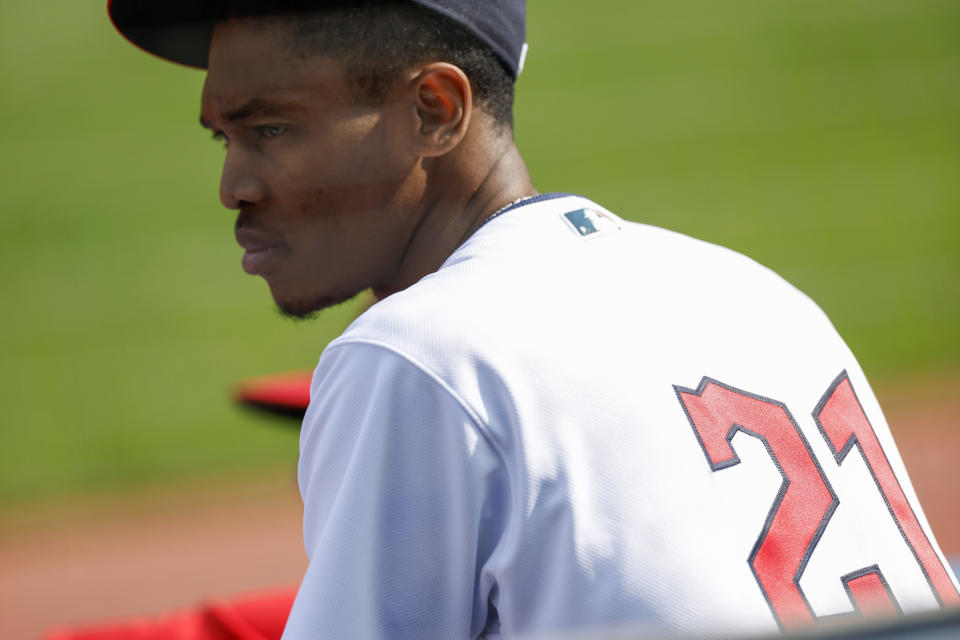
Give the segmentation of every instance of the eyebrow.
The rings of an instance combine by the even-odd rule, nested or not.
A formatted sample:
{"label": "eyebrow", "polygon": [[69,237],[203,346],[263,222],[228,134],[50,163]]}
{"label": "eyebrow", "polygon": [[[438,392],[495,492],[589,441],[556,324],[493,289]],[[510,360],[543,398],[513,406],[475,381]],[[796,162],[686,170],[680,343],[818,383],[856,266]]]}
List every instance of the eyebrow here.
{"label": "eyebrow", "polygon": [[[256,116],[273,116],[281,114],[297,108],[297,105],[293,103],[279,103],[262,98],[252,98],[238,108],[225,114],[224,119],[228,122],[234,122],[244,120]],[[201,113],[199,120],[200,124],[203,128],[212,129],[212,126]]]}

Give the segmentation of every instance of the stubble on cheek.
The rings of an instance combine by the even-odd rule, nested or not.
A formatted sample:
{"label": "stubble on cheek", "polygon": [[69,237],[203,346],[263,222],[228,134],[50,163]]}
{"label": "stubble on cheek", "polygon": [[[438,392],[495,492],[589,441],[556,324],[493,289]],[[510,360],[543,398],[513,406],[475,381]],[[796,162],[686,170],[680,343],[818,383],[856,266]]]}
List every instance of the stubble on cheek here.
{"label": "stubble on cheek", "polygon": [[310,318],[319,310],[345,302],[366,289],[386,289],[397,277],[407,238],[413,228],[413,220],[409,213],[415,211],[423,186],[419,180],[411,181],[411,175],[416,169],[412,166],[390,166],[395,176],[385,176],[377,158],[355,158],[350,171],[327,172],[322,184],[289,189],[286,210],[291,213],[286,237],[293,250],[291,268],[282,282],[271,283],[274,298],[283,314],[295,318]]}
{"label": "stubble on cheek", "polygon": [[351,200],[332,197],[331,192],[318,190],[301,196],[296,202],[288,202],[286,210],[292,212],[285,229],[286,240],[290,249],[287,268],[267,278],[275,302],[282,315],[298,319],[310,318],[323,309],[348,301],[364,290],[371,287],[378,267],[371,262],[359,218],[364,212],[351,210]]}

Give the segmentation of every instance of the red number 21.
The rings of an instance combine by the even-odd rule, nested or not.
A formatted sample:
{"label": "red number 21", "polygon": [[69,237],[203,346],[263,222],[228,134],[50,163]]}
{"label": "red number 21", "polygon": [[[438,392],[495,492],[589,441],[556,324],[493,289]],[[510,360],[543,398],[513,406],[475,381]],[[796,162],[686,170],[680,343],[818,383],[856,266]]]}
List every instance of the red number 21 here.
{"label": "red number 21", "polygon": [[[741,462],[730,441],[740,431],[761,441],[784,479],[761,532],[747,561],[778,623],[787,630],[817,619],[798,584],[807,564],[839,501],[794,418],[782,403],[738,390],[705,377],[697,390],[674,387],[713,471],[720,471]],[[959,604],[960,597],[910,506],[855,393],[845,371],[829,387],[812,415],[840,465],[854,446],[858,446],[893,519],[941,604]],[[894,612],[900,610],[878,566],[874,565],[840,577],[855,608],[862,612]]]}

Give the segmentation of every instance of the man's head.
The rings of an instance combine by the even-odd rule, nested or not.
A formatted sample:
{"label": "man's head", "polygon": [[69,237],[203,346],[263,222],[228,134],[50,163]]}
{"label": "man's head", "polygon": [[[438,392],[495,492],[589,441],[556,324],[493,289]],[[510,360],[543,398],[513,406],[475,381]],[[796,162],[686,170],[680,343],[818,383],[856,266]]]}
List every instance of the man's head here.
{"label": "man's head", "polygon": [[222,204],[238,212],[236,239],[247,250],[242,264],[247,272],[264,276],[280,309],[300,317],[349,298],[368,287],[382,294],[401,289],[423,274],[408,266],[432,250],[423,242],[428,227],[441,244],[450,240],[436,220],[438,208],[464,201],[464,194],[485,184],[495,157],[512,147],[512,108],[514,71],[501,51],[455,20],[409,2],[340,3],[335,8],[274,12],[252,6],[219,10],[205,39],[210,43],[204,62],[208,70],[202,98],[201,123],[227,144],[220,189]]}
{"label": "man's head", "polygon": [[288,43],[299,56],[328,55],[346,63],[362,98],[377,99],[398,73],[416,63],[429,60],[450,62],[463,70],[470,79],[478,104],[487,108],[499,123],[511,124],[513,83],[522,69],[525,56],[526,0],[311,0],[108,0],[108,12],[117,29],[133,44],[160,57],[192,67],[206,68],[213,28],[218,22],[237,17],[257,18],[277,26],[289,26]]}

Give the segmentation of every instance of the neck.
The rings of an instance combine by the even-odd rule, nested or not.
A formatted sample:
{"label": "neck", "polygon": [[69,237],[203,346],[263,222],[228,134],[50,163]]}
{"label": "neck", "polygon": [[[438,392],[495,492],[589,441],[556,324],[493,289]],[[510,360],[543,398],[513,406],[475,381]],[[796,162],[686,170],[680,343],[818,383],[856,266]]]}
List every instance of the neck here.
{"label": "neck", "polygon": [[467,139],[450,154],[424,162],[426,184],[421,202],[421,211],[402,255],[393,281],[375,289],[376,297],[382,298],[410,286],[426,275],[433,272],[495,212],[519,199],[537,195],[522,158],[511,137],[504,134],[502,141],[489,144],[482,140]]}

